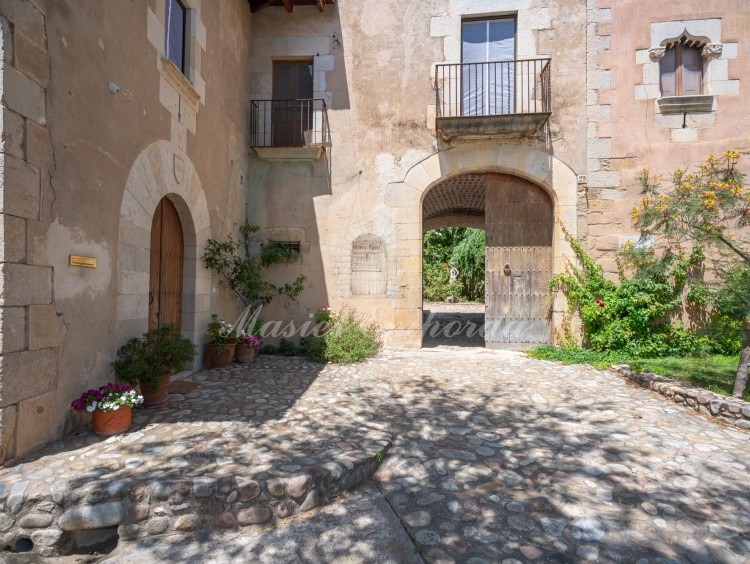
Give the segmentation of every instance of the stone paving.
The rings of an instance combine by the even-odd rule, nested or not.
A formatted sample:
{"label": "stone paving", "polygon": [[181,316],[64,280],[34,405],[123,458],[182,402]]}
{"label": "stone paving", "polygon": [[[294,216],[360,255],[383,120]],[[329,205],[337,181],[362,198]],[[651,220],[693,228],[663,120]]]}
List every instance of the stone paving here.
{"label": "stone paving", "polygon": [[[48,527],[17,529],[26,511],[41,515],[48,499],[39,483],[55,485],[53,503],[71,498],[86,506],[100,501],[102,494],[86,490],[91,479],[105,480],[108,486],[139,477],[145,488],[119,487],[130,509],[143,503],[138,535],[157,533],[165,521],[171,533],[179,516],[198,515],[203,527],[240,527],[234,508],[240,489],[235,481],[219,486],[225,468],[234,468],[235,479],[254,475],[261,486],[257,504],[272,508],[276,519],[279,505],[290,497],[275,497],[267,484],[278,478],[287,489],[290,476],[335,461],[343,473],[347,458],[363,463],[360,478],[376,466],[367,455],[394,440],[373,477],[428,562],[560,562],[581,561],[654,563],[661,562],[750,562],[750,433],[724,427],[684,408],[658,398],[607,371],[532,360],[517,352],[467,348],[388,352],[360,366],[321,366],[298,358],[262,357],[252,367],[200,372],[193,377],[205,383],[185,398],[172,398],[166,411],[139,413],[137,429],[120,438],[101,442],[86,434],[51,448],[58,451],[4,471],[0,525],[9,531],[5,536],[54,532]],[[173,491],[159,493],[160,471],[209,479],[209,499],[195,497],[206,482],[187,482]],[[304,501],[300,495],[292,501],[296,512]],[[120,522],[121,536],[130,531]]]}

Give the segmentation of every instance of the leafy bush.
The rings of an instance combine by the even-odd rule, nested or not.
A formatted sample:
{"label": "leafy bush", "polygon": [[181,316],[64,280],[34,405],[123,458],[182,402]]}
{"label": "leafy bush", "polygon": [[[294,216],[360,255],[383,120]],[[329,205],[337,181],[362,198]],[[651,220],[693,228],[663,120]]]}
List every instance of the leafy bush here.
{"label": "leafy bush", "polygon": [[170,325],[148,331],[140,336],[132,338],[119,348],[116,359],[112,365],[117,378],[132,386],[144,383],[150,386],[157,386],[168,373],[180,371],[186,364],[194,359],[197,353],[196,346],[188,339],[182,336],[173,326]]}
{"label": "leafy bush", "polygon": [[323,362],[327,361],[325,352],[326,348],[324,338],[312,335],[308,335],[300,339],[300,346],[304,352],[307,358],[315,362]]}
{"label": "leafy bush", "polygon": [[278,352],[285,356],[296,356],[298,352],[298,348],[296,344],[289,340],[282,338],[279,343]]}
{"label": "leafy bush", "polygon": [[439,264],[432,264],[425,261],[423,264],[423,300],[433,302],[443,301],[450,296],[459,296],[461,292],[461,285],[457,282],[450,283],[450,270],[447,263]]}
{"label": "leafy bush", "polygon": [[259,354],[272,355],[276,354],[277,350],[277,349],[274,345],[268,344],[263,346],[262,346],[259,352]]}
{"label": "leafy bush", "polygon": [[376,355],[380,349],[379,329],[376,324],[366,322],[352,310],[345,309],[338,315],[332,314],[326,332],[322,337],[308,336],[301,339],[300,345],[309,359],[317,362],[354,363],[361,362]]}
{"label": "leafy bush", "polygon": [[467,229],[465,237],[461,239],[454,249],[451,258],[451,262],[459,272],[459,279],[461,283],[461,297],[471,301],[484,301],[485,273],[485,260],[486,248],[485,231],[480,229]]}
{"label": "leafy bush", "polygon": [[653,249],[626,248],[620,258],[636,271],[629,279],[621,265],[619,283],[605,279],[603,268],[587,255],[578,241],[566,232],[566,236],[578,260],[579,265],[570,265],[566,271],[551,278],[550,289],[562,291],[568,299],[571,310],[577,309],[582,321],[584,332],[584,343],[596,351],[622,351],[632,356],[642,358],[702,354],[711,350],[710,338],[699,336],[679,323],[670,323],[670,317],[681,315],[686,282],[693,270],[700,267],[704,259],[701,249],[696,246],[689,255],[680,251],[667,251],[660,257],[656,257]]}

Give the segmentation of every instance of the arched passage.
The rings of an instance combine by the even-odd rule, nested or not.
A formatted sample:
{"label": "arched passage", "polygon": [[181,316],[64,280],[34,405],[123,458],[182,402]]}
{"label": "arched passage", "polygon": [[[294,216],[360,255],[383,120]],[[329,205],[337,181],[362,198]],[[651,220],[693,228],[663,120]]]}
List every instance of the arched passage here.
{"label": "arched passage", "polygon": [[[554,273],[564,270],[565,258],[574,258],[565,240],[563,227],[575,237],[577,233],[577,180],[575,172],[567,165],[547,152],[526,146],[496,143],[458,145],[432,154],[410,168],[403,181],[388,184],[387,195],[393,208],[396,231],[396,257],[397,261],[396,282],[400,290],[396,300],[395,328],[389,337],[391,345],[406,348],[420,348],[422,323],[421,295],[422,263],[413,256],[420,249],[423,231],[423,202],[432,187],[456,176],[475,173],[504,173],[528,180],[548,194],[554,206],[554,223],[552,231],[552,268]],[[554,328],[563,315],[563,304],[554,304],[552,324]]]}
{"label": "arched passage", "polygon": [[147,330],[149,311],[149,286],[153,217],[161,200],[167,198],[178,214],[184,242],[181,321],[182,334],[199,344],[210,317],[210,273],[203,267],[200,257],[211,234],[208,207],[200,179],[187,155],[167,141],[158,141],[144,148],[133,163],[126,184],[121,205],[118,277],[117,318],[117,340],[119,344]]}

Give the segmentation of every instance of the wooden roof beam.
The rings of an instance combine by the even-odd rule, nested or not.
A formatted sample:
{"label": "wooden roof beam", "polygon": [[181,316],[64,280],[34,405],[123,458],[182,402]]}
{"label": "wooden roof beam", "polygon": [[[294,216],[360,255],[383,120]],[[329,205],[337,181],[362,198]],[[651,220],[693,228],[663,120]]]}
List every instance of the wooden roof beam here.
{"label": "wooden roof beam", "polygon": [[325,1],[326,0],[316,0],[316,2],[320,12],[322,12],[324,11]]}
{"label": "wooden roof beam", "polygon": [[293,0],[282,0],[282,2],[288,13],[292,13],[293,11]]}

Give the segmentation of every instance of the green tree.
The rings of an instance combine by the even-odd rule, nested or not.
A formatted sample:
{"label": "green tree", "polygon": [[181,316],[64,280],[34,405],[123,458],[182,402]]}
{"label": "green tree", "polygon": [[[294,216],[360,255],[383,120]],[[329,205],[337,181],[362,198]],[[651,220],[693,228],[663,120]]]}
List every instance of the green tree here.
{"label": "green tree", "polygon": [[641,174],[642,198],[639,205],[633,208],[631,215],[635,226],[640,229],[642,237],[655,237],[661,239],[668,249],[678,249],[685,245],[705,247],[709,259],[707,264],[715,279],[706,286],[706,301],[721,313],[742,321],[744,334],[733,395],[741,398],[747,385],[750,356],[750,237],[748,233],[750,226],[750,192],[743,185],[744,177],[736,167],[740,154],[735,151],[728,151],[720,158],[709,156],[696,172],[674,171],[669,188],[662,188],[659,177],[651,176],[646,168]]}
{"label": "green tree", "polygon": [[467,229],[463,237],[454,248],[451,257],[451,262],[459,272],[459,279],[462,284],[462,297],[472,301],[484,301],[485,267],[485,251],[486,247],[485,236],[485,231],[480,229]]}

